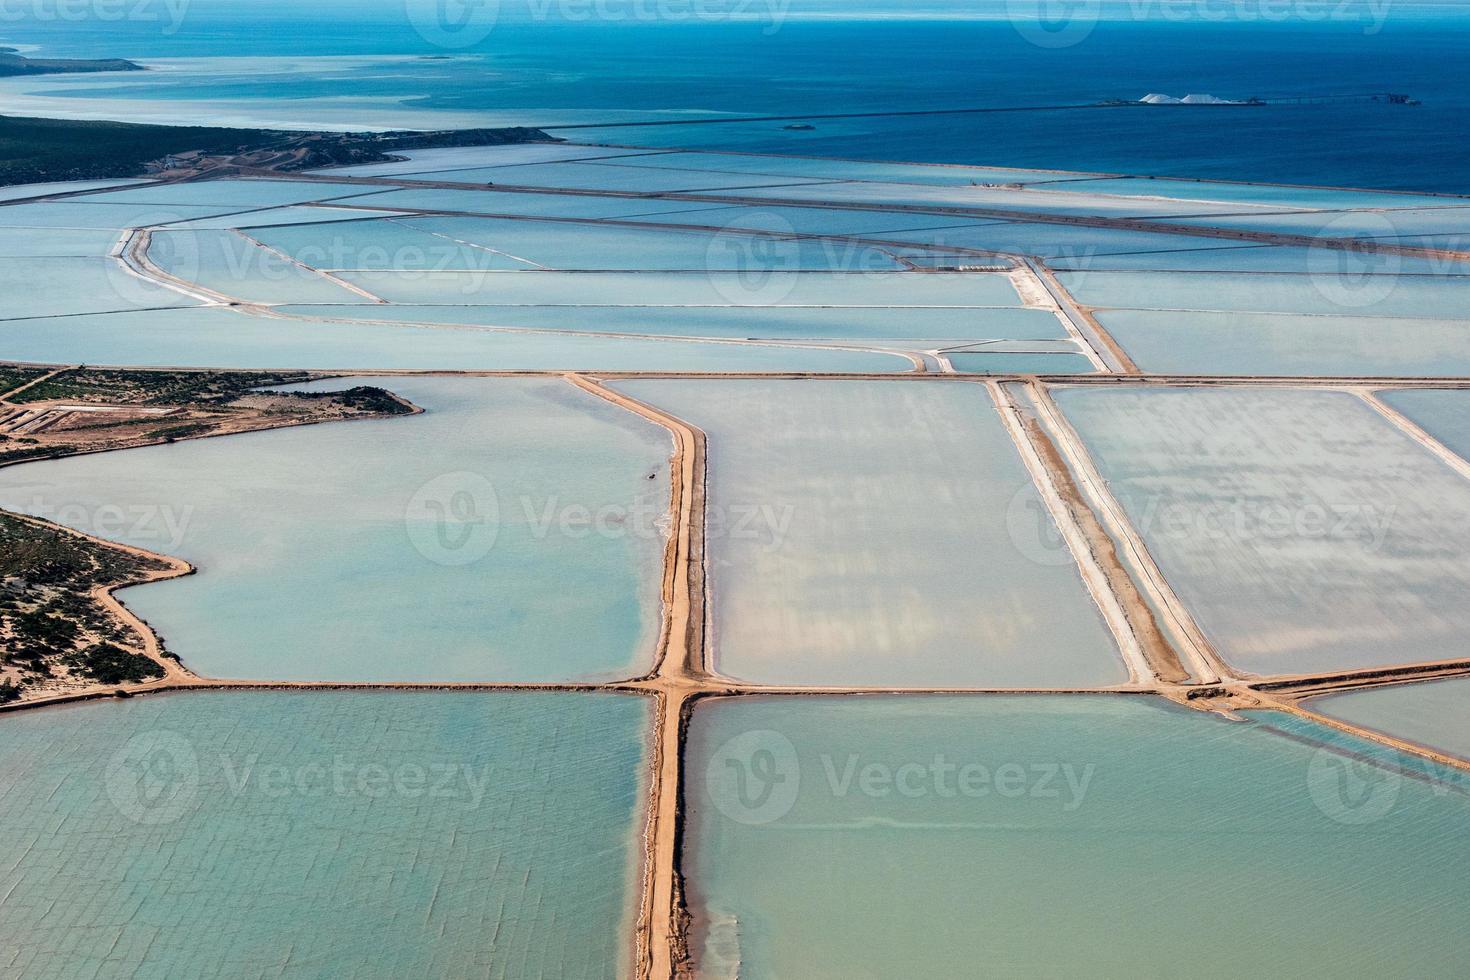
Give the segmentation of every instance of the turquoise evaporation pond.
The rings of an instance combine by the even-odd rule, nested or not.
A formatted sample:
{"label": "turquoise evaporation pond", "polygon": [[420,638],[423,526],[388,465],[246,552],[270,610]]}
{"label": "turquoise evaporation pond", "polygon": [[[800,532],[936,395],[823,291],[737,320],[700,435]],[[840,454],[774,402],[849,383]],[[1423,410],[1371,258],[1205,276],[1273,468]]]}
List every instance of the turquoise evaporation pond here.
{"label": "turquoise evaporation pond", "polygon": [[964,373],[999,374],[1089,374],[1097,372],[1097,367],[1084,355],[1072,353],[1050,353],[1002,352],[989,353],[975,352],[958,352],[945,354],[947,358],[957,371]]}
{"label": "turquoise evaporation pond", "polygon": [[1352,691],[1311,699],[1306,706],[1318,713],[1470,761],[1470,678],[1454,678]]}
{"label": "turquoise evaporation pond", "polygon": [[[25,320],[0,324],[0,349],[8,359],[47,363],[103,363],[112,365],[344,370],[362,371],[380,369],[621,371],[891,373],[910,371],[913,363],[899,355],[876,352],[673,340],[520,333],[391,324],[333,323],[255,316],[219,307]],[[392,307],[369,307],[383,317]]]}
{"label": "turquoise evaporation pond", "polygon": [[1098,320],[1144,372],[1167,374],[1256,376],[1401,377],[1436,377],[1470,375],[1470,321],[1420,318],[1385,319],[1366,316],[1325,316],[1255,313],[1215,313],[1142,310],[1107,310],[1095,314]]}
{"label": "turquoise evaporation pond", "polygon": [[972,217],[950,217],[926,212],[897,212],[878,209],[838,209],[776,205],[726,206],[712,207],[704,203],[701,210],[639,216],[635,221],[646,224],[680,224],[751,231],[767,231],[775,234],[834,235],[886,239],[890,233],[972,226],[986,221]]}
{"label": "turquoise evaporation pond", "polygon": [[59,316],[131,310],[192,306],[198,304],[184,295],[133,275],[120,264],[105,256],[70,258],[11,257],[0,263],[0,320],[35,317]]}
{"label": "turquoise evaporation pond", "polygon": [[922,339],[944,338],[980,341],[994,339],[1061,340],[1069,336],[1055,314],[1046,310],[1015,307],[811,307],[507,306],[431,306],[393,305],[319,306],[282,306],[281,311],[306,316],[406,322],[473,325],[689,337],[807,339],[850,339],[866,342],[899,338]]}
{"label": "turquoise evaporation pond", "polygon": [[339,277],[391,303],[428,305],[437,304],[506,305],[749,306],[1008,306],[1020,305],[1007,276],[994,273],[843,272],[777,270],[753,272],[556,272],[552,271],[468,272],[343,272]]}
{"label": "turquoise evaporation pond", "polygon": [[668,212],[691,212],[725,207],[724,202],[676,201],[637,197],[613,197],[588,194],[559,194],[551,192],[529,192],[463,188],[413,187],[396,190],[371,191],[350,199],[344,199],[338,204],[372,208],[395,208],[493,215],[520,215],[540,217],[597,218],[635,218]]}
{"label": "turquoise evaporation pond", "polygon": [[1054,391],[1059,404],[1173,588],[1224,659],[1237,668],[1260,674],[1326,671],[1463,656],[1470,613],[1470,483],[1355,395],[1340,391],[1239,386],[1222,388],[1064,388]]}
{"label": "turquoise evaporation pond", "polygon": [[1178,223],[1255,231],[1334,238],[1362,238],[1388,242],[1411,242],[1414,235],[1434,235],[1446,236],[1450,248],[1461,248],[1470,243],[1470,201],[1460,200],[1450,207],[1400,208],[1390,210],[1216,215],[1204,218],[1175,218]]}
{"label": "turquoise evaporation pond", "polygon": [[445,179],[470,183],[492,183],[512,187],[569,189],[648,193],[672,193],[768,187],[772,185],[811,184],[816,182],[809,179],[664,169],[607,163],[574,161],[563,163],[531,164],[495,167],[478,170],[460,170]]}
{"label": "turquoise evaporation pond", "polygon": [[711,233],[668,229],[636,229],[592,223],[552,222],[518,219],[433,217],[403,218],[255,230],[251,236],[317,269],[390,270],[482,270],[539,268],[573,270],[736,271],[813,269],[839,271],[900,270],[898,262],[879,249],[832,241],[775,241],[735,231]]}
{"label": "turquoise evaporation pond", "polygon": [[1356,293],[1369,298],[1386,284],[1369,277],[1408,274],[1470,274],[1470,263],[1435,257],[1410,256],[1289,246],[1249,245],[1243,247],[1238,243],[1227,246],[1201,246],[1169,251],[1132,252],[1117,254],[1078,253],[1056,258],[1048,263],[1053,270],[1083,273],[1094,271],[1154,271],[1325,274],[1324,286],[1349,299]]}
{"label": "turquoise evaporation pond", "polygon": [[0,227],[78,228],[120,230],[145,226],[166,224],[241,212],[239,207],[220,207],[146,204],[94,203],[95,195],[63,200],[14,204],[0,207]]}
{"label": "turquoise evaporation pond", "polygon": [[181,280],[199,285],[231,299],[263,303],[351,302],[365,297],[280,255],[263,248],[234,231],[214,229],[153,231],[149,248],[149,259],[165,272]]}
{"label": "turquoise evaporation pond", "polygon": [[136,180],[88,180],[83,181],[36,183],[5,186],[0,188],[0,202],[41,196],[130,186],[141,182]]}
{"label": "turquoise evaporation pond", "polygon": [[[788,185],[764,187],[750,194],[737,190],[709,190],[710,197],[755,196],[772,201],[857,204],[881,207],[887,206],[949,208],[959,207],[976,209],[1076,217],[1091,216],[1139,218],[1216,214],[1220,209],[1217,204],[1182,201],[1162,201],[1078,192],[1054,192],[1050,189],[1009,189],[966,186],[962,187],[873,182],[805,183],[793,178]],[[1236,211],[1249,211],[1253,206],[1243,204],[1234,206]],[[760,178],[773,182],[779,178]]]}
{"label": "turquoise evaporation pond", "polygon": [[593,693],[319,692],[199,692],[69,706],[5,716],[0,748],[0,815],[10,848],[0,872],[0,924],[7,975],[64,980],[86,976],[614,977],[632,973],[651,711],[640,698]]}
{"label": "turquoise evaporation pond", "polygon": [[1470,308],[1470,277],[1447,275],[1403,275],[1386,277],[1387,282],[1364,282],[1360,264],[1343,253],[1321,250],[1321,265],[1309,264],[1312,274],[1264,274],[1113,272],[1062,273],[1057,277],[1079,303],[1088,306],[1123,309],[1187,310],[1394,317],[1452,318]]}
{"label": "turquoise evaporation pond", "polygon": [[1239,976],[1239,956],[1202,952],[1200,945],[1227,944],[1289,976],[1456,976],[1470,969],[1461,920],[1470,894],[1470,851],[1457,845],[1470,827],[1470,789],[1463,774],[1288,715],[1261,711],[1238,723],[1137,695],[981,696],[964,697],[762,698],[701,702],[689,726],[684,873],[694,915],[690,943],[701,975],[837,978],[1012,976]]}
{"label": "turquoise evaporation pond", "polygon": [[186,558],[200,574],[126,590],[121,596],[192,669],[209,676],[264,679],[354,681],[554,681],[618,679],[642,674],[652,661],[658,633],[672,438],[667,431],[559,379],[467,379],[394,377],[317,383],[317,391],[377,383],[427,409],[421,416],[324,424],[30,464],[0,471],[0,508],[43,516],[106,538]]}
{"label": "turquoise evaporation pond", "polygon": [[[1440,442],[1463,458],[1470,458],[1470,391],[1463,389],[1443,389],[1424,388],[1383,391],[1378,393],[1380,399],[1409,418]],[[1470,367],[1455,373],[1470,375]]]}
{"label": "turquoise evaporation pond", "polygon": [[[886,233],[884,239],[926,246],[931,249],[964,248],[1010,254],[1041,256],[1059,265],[1089,262],[1093,256],[1139,253],[1166,253],[1172,250],[1193,250],[1202,239],[1164,233],[1034,222],[984,222],[964,227],[937,227],[929,230]],[[986,260],[971,258],[970,263]]]}
{"label": "turquoise evaporation pond", "polygon": [[233,210],[226,213],[207,217],[196,217],[172,222],[165,226],[170,229],[181,230],[268,228],[299,224],[323,225],[344,223],[387,216],[388,213],[364,207],[327,207],[311,204],[243,211]]}
{"label": "turquoise evaporation pond", "polygon": [[1024,467],[984,384],[896,384],[880,381],[626,380],[616,388],[701,428],[708,436],[706,549],[711,597],[711,638],[715,667],[723,674],[754,682],[826,686],[975,687],[1063,687],[1120,683],[1129,679],[1114,641]]}
{"label": "turquoise evaporation pond", "polygon": [[164,184],[129,188],[88,196],[87,200],[98,203],[119,203],[152,205],[160,207],[189,206],[252,208],[272,208],[314,201],[330,201],[363,193],[361,184],[337,184],[326,181],[301,181],[247,178]]}
{"label": "turquoise evaporation pond", "polygon": [[0,227],[0,257],[12,258],[61,257],[91,257],[106,256],[117,243],[120,236],[116,229],[15,228]]}

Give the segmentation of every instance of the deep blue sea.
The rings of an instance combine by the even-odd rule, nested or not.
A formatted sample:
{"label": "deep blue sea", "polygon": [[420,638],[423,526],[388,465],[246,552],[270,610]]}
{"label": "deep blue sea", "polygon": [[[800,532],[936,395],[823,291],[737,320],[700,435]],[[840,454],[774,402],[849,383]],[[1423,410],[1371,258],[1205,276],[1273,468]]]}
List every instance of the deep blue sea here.
{"label": "deep blue sea", "polygon": [[1366,102],[1258,107],[1140,107],[815,121],[807,132],[772,123],[568,130],[559,135],[613,142],[1459,192],[1470,193],[1470,6],[1287,0],[1098,3],[1094,0],[906,4],[792,0],[517,0],[519,7],[467,0],[399,0],[284,4],[263,0],[95,0],[93,16],[62,18],[56,0],[30,0],[0,16],[0,44],[35,45],[40,55],[129,57],[161,67],[148,75],[38,77],[0,82],[0,112],[350,128],[570,122],[897,111],[988,106],[1046,106],[1197,92],[1231,99],[1402,91],[1423,102],[1415,107]]}

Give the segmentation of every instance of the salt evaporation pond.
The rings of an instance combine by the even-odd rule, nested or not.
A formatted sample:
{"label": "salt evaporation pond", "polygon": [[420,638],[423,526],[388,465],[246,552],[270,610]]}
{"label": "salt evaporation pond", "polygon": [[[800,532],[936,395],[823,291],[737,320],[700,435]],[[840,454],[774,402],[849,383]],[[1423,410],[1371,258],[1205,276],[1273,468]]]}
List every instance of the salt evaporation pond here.
{"label": "salt evaporation pond", "polygon": [[[1078,302],[1088,306],[1123,309],[1187,310],[1419,318],[1443,317],[1451,311],[1463,311],[1470,300],[1470,280],[1460,276],[1409,274],[1388,277],[1381,285],[1363,281],[1353,260],[1329,254],[1327,265],[1315,269],[1316,274],[1149,272],[1102,272],[1060,273],[1058,278]],[[1386,336],[1397,331],[1385,328]]]}
{"label": "salt evaporation pond", "polygon": [[[1460,388],[1448,389],[1421,388],[1379,392],[1380,399],[1409,418],[1441,443],[1463,458],[1470,458],[1470,390]],[[1470,368],[1461,373],[1470,375]]]}
{"label": "salt evaporation pond", "polygon": [[1470,761],[1470,679],[1464,677],[1354,691],[1312,699],[1307,706],[1318,713]]}
{"label": "salt evaporation pond", "polygon": [[1066,388],[1055,392],[1060,404],[1165,575],[1223,657],[1236,668],[1262,674],[1333,670],[1463,656],[1465,631],[1470,628],[1470,483],[1353,394],[1339,391],[1247,387]]}
{"label": "salt evaporation pond", "polygon": [[191,692],[49,709],[4,717],[0,749],[0,821],[6,829],[8,858],[0,866],[0,973],[62,980],[86,976],[612,977],[632,974],[650,712],[642,699],[614,695],[549,693],[255,692]]}
{"label": "salt evaporation pond", "polygon": [[[1470,852],[1456,844],[1470,828],[1470,800],[1463,772],[1415,760],[1305,720],[1265,711],[1237,723],[1136,695],[1005,696],[962,697],[764,698],[704,702],[690,724],[685,871],[694,919],[690,943],[703,976],[831,977],[1097,976],[1238,976],[1242,961],[1217,949],[1225,941],[1285,976],[1463,975],[1470,967],[1461,919],[1470,894]],[[1360,801],[1339,780],[1350,774],[1373,789]],[[1382,811],[1380,783],[1392,785],[1392,807]]]}
{"label": "salt evaporation pond", "polygon": [[980,384],[892,384],[874,381],[638,381],[618,382],[616,388],[700,427],[708,436],[707,542],[715,665],[720,672],[751,681],[808,685],[989,686],[1012,687],[1098,685],[1128,680],[1115,643],[1011,442],[986,388]]}
{"label": "salt evaporation pond", "polygon": [[29,464],[0,471],[0,507],[54,519],[107,538],[184,557],[200,568],[196,576],[126,590],[123,600],[158,630],[185,663],[205,675],[242,678],[355,681],[549,681],[617,679],[642,673],[651,661],[657,636],[672,440],[667,431],[558,379],[394,378],[329,381],[312,387],[335,390],[361,383],[383,385],[428,410],[421,416],[317,425]]}
{"label": "salt evaporation pond", "polygon": [[[29,319],[0,324],[0,344],[9,359],[45,363],[102,363],[121,366],[173,366],[252,369],[380,370],[387,369],[515,371],[674,371],[678,372],[783,371],[892,373],[912,370],[912,362],[896,354],[855,350],[547,333],[518,333],[390,323],[325,322],[246,315],[223,307]],[[369,314],[382,318],[393,307],[369,307]]]}
{"label": "salt evaporation pond", "polygon": [[1145,310],[1107,310],[1095,316],[1144,372],[1198,375],[1374,377],[1436,377],[1470,374],[1470,321],[1424,318],[1389,320],[1368,316],[1333,316],[1227,312],[1184,312]]}

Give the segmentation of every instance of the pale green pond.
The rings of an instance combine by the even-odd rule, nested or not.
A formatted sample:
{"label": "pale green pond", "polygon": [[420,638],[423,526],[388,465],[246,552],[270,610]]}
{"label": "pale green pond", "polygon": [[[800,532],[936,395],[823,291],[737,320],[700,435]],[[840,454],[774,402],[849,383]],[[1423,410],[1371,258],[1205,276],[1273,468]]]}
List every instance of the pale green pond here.
{"label": "pale green pond", "polygon": [[1116,647],[983,385],[967,383],[640,380],[618,382],[616,388],[700,427],[708,435],[707,550],[715,667],[722,673],[750,681],[807,685],[1013,687],[1109,684],[1128,680]]}
{"label": "pale green pond", "polygon": [[189,666],[206,675],[243,678],[358,681],[550,681],[615,679],[642,674],[651,662],[661,619],[660,594],[672,440],[667,431],[559,379],[402,378],[322,382],[320,389],[379,383],[428,410],[420,416],[326,424],[35,463],[0,470],[0,507],[47,517],[110,539],[183,557],[199,567],[198,575],[127,590],[121,596]]}
{"label": "pale green pond", "polygon": [[0,822],[5,828],[8,855],[0,865],[0,974],[38,978],[181,977],[613,977],[631,974],[647,764],[648,703],[634,697],[565,693],[193,692],[25,712],[0,720]]}
{"label": "pale green pond", "polygon": [[1081,977],[1236,977],[1244,956],[1283,976],[1458,976],[1470,971],[1461,918],[1470,894],[1470,853],[1460,843],[1470,826],[1470,803],[1463,773],[1412,759],[1292,716],[1263,712],[1236,723],[1138,696],[765,698],[704,702],[690,724],[685,869],[694,915],[691,944],[703,977],[841,978],[1016,976]]}

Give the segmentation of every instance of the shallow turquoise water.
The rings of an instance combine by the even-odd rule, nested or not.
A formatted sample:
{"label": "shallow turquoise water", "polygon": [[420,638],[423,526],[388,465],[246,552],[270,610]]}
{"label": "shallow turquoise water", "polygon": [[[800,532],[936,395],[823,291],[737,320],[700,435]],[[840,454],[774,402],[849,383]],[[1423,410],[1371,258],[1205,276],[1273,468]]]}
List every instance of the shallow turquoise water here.
{"label": "shallow turquoise water", "polygon": [[[0,507],[46,516],[112,539],[184,557],[200,568],[195,576],[127,590],[124,598],[189,666],[207,675],[250,678],[361,681],[553,681],[620,678],[642,674],[653,657],[658,627],[671,437],[667,431],[557,379],[404,378],[373,380],[427,409],[422,416],[318,425],[30,464],[0,471]],[[328,382],[319,387],[340,388],[357,382]]]}
{"label": "shallow turquoise water", "polygon": [[[974,698],[768,699],[706,702],[696,710],[690,729],[686,867],[695,911],[692,945],[707,976],[847,978],[1006,976],[1238,976],[1239,956],[1207,950],[1241,950],[1285,976],[1460,975],[1470,968],[1460,922],[1470,891],[1470,853],[1456,844],[1470,825],[1470,803],[1463,774],[1404,758],[1319,725],[1263,711],[1243,724],[1187,711],[1154,699],[1118,696]],[[1349,775],[1371,788],[1362,803],[1341,792]]]}
{"label": "shallow turquoise water", "polygon": [[638,148],[627,149],[599,146],[588,147],[564,144],[512,144],[500,146],[446,147],[395,152],[393,156],[402,156],[404,160],[321,169],[316,172],[330,177],[337,174],[355,176],[401,176],[449,175],[467,169],[487,167],[562,162],[584,159],[608,160],[628,156],[650,159],[654,153]]}
{"label": "shallow turquoise water", "polygon": [[8,855],[0,870],[0,973],[39,978],[109,976],[460,977],[612,977],[630,973],[650,711],[641,699],[607,695],[553,694],[197,692],[49,709],[4,717],[0,742],[0,821],[6,829]]}
{"label": "shallow turquoise water", "polygon": [[1376,688],[1312,699],[1306,706],[1319,713],[1465,759],[1470,760],[1470,698],[1470,679],[1454,678],[1427,682]]}
{"label": "shallow turquoise water", "polygon": [[1127,679],[1116,645],[1025,469],[985,387],[980,384],[727,380],[714,381],[628,380],[615,387],[700,427],[708,436],[707,550],[711,596],[711,641],[717,670],[749,681],[811,685],[1031,687],[1120,683]]}

